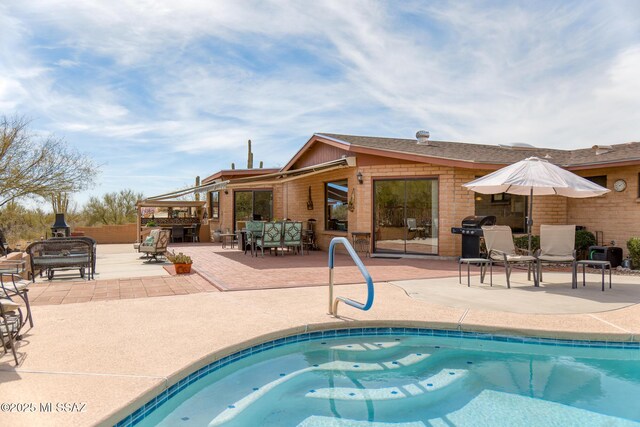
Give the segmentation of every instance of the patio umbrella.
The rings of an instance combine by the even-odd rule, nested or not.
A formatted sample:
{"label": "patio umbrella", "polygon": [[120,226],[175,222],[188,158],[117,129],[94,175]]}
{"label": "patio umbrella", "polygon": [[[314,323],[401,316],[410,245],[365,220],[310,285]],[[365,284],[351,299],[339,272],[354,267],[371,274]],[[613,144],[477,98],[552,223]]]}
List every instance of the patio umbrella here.
{"label": "patio umbrella", "polygon": [[602,195],[610,191],[603,187],[538,157],[530,157],[463,185],[465,187],[476,192],[484,194],[494,194],[505,193],[530,196],[529,207],[529,214],[527,220],[528,242],[528,248],[531,252],[532,215],[533,195],[559,195],[574,198],[584,198]]}

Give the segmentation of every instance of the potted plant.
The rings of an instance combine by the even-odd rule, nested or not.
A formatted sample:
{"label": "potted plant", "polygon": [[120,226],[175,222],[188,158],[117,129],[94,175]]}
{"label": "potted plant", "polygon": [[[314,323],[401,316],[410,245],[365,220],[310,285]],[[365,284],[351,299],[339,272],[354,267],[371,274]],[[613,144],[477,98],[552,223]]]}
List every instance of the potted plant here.
{"label": "potted plant", "polygon": [[215,242],[219,242],[221,241],[221,237],[222,231],[221,229],[216,229],[211,233],[212,241]]}
{"label": "potted plant", "polygon": [[181,252],[175,255],[175,251],[167,254],[167,259],[174,264],[175,270],[177,274],[189,274],[191,271],[192,260],[190,256],[186,255]]}

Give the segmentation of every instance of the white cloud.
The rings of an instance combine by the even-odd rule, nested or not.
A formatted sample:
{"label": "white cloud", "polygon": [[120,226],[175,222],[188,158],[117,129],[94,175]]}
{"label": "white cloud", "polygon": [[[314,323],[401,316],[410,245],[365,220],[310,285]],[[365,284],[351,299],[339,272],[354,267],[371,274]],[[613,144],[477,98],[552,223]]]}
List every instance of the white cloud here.
{"label": "white cloud", "polygon": [[[268,164],[284,163],[314,131],[412,137],[418,128],[427,128],[435,138],[490,143],[522,141],[544,146],[565,147],[589,146],[594,141],[611,144],[637,139],[640,106],[637,70],[640,63],[640,6],[633,2],[515,3],[336,1],[303,2],[194,0],[178,3],[171,1],[33,0],[0,7],[0,25],[9,30],[0,42],[0,108],[28,114],[76,144],[101,156],[114,147],[123,162],[132,162],[141,153],[163,167],[170,165],[203,175],[243,159],[246,140],[252,138],[256,154]],[[169,161],[166,153],[177,153],[185,162]],[[116,157],[110,157],[108,171],[116,170]],[[166,155],[149,156],[154,149]]]}

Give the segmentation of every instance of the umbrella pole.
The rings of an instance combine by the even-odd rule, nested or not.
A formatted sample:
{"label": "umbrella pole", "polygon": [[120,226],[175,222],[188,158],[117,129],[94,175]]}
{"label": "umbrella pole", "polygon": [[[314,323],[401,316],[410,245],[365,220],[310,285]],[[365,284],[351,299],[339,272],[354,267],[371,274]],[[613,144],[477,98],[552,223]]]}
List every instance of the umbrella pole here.
{"label": "umbrella pole", "polygon": [[[533,223],[532,216],[533,194],[533,186],[530,191],[529,207],[529,211],[527,220],[528,242],[528,253],[530,257],[532,254],[532,229]],[[531,262],[528,265],[528,280],[531,280]],[[534,271],[534,279],[536,273]],[[533,281],[537,283],[536,279]]]}
{"label": "umbrella pole", "polygon": [[528,247],[529,255],[531,255],[532,247],[532,229],[533,223],[532,216],[533,194],[533,186],[530,191],[529,210],[528,218],[527,218],[528,240]]}

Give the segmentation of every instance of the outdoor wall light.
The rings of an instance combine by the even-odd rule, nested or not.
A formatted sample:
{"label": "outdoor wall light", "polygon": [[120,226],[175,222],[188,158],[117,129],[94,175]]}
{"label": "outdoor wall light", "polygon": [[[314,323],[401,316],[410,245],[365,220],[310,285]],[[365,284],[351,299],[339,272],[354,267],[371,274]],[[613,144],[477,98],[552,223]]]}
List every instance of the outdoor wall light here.
{"label": "outdoor wall light", "polygon": [[357,180],[359,184],[363,184],[363,175],[359,170],[356,176]]}
{"label": "outdoor wall light", "polygon": [[224,191],[225,196],[226,195],[230,194],[229,193],[229,192],[226,188]]}

